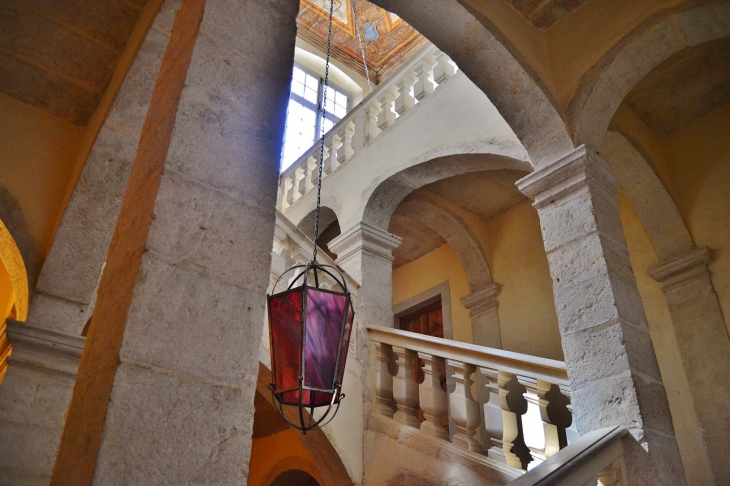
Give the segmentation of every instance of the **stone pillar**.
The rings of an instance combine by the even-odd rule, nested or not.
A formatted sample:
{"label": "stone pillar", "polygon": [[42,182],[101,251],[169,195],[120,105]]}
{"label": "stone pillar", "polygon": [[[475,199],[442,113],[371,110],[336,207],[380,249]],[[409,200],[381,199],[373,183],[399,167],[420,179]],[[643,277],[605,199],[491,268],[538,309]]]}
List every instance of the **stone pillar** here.
{"label": "stone pillar", "polygon": [[0,442],[2,449],[0,460],[0,484],[4,486],[24,484],[48,484],[64,424],[64,415],[71,396],[77,368],[85,340],[81,337],[76,337],[32,327],[16,321],[7,320],[7,332],[12,348],[12,353],[8,360],[9,364],[0,395]]}
{"label": "stone pillar", "polygon": [[663,289],[675,329],[678,345],[698,419],[705,448],[709,457],[716,484],[721,484],[724,478],[730,478],[730,413],[728,409],[730,398],[730,343],[722,315],[707,267],[712,259],[708,248],[699,248],[649,270],[651,277],[663,284]]}
{"label": "stone pillar", "polygon": [[[368,341],[365,329],[368,325],[393,327],[392,280],[392,266],[393,258],[392,251],[397,248],[402,239],[366,223],[362,222],[349,230],[346,230],[328,244],[329,250],[338,255],[337,264],[361,286],[359,292],[360,297],[356,307],[357,342],[366,347]],[[366,367],[369,355],[366,348],[358,347],[357,356],[362,366]]]}
{"label": "stone pillar", "polygon": [[627,470],[631,485],[686,484],[665,392],[629,259],[615,195],[618,186],[610,170],[598,154],[582,146],[567,156],[521,179],[517,184],[521,191],[533,199],[540,218],[543,237],[553,281],[553,291],[567,369],[571,385],[576,424],[580,433],[611,425],[625,425],[631,434],[625,439]]}
{"label": "stone pillar", "polygon": [[296,33],[297,1],[278,2],[182,0],[153,94],[106,263],[51,483],[57,485],[183,483],[245,484],[250,450],[260,339],[271,259],[278,169]]}
{"label": "stone pillar", "polygon": [[[96,135],[87,153],[80,153],[86,160],[37,281],[26,322],[12,325],[15,337],[25,346],[27,336],[34,336],[32,343],[45,342],[44,346],[33,345],[34,361],[24,362],[25,351],[16,349],[8,371],[8,386],[0,386],[0,406],[4,420],[12,424],[10,428],[29,447],[18,447],[17,441],[0,440],[0,471],[28,471],[27,476],[14,476],[10,484],[25,484],[28,480],[48,483],[59,443],[77,367],[64,365],[61,375],[54,369],[28,364],[40,360],[58,364],[59,349],[78,351],[77,361],[85,341],[81,335],[93,311],[97,288],[118,215],[155,81],[170,34],[170,21],[179,7],[179,0],[151,0],[143,9],[132,34],[133,38],[138,35],[142,42],[132,42],[126,47],[114,76],[124,80],[113,98],[106,120],[95,125],[94,121],[112,93],[106,93],[86,131],[86,137]],[[43,404],[35,408],[28,407],[28,403]],[[126,58],[134,59],[130,66]]]}
{"label": "stone pillar", "polygon": [[501,333],[499,325],[498,307],[497,296],[501,287],[497,283],[493,283],[483,289],[478,290],[462,298],[461,302],[469,311],[472,323],[473,343],[479,345],[494,348],[501,349]]}

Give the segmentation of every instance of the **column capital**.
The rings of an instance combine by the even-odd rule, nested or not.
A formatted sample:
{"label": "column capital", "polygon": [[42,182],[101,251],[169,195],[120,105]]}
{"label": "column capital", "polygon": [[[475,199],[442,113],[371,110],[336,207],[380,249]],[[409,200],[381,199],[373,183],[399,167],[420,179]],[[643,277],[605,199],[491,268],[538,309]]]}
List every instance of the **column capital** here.
{"label": "column capital", "polygon": [[484,288],[477,290],[462,298],[461,297],[461,302],[470,312],[470,316],[474,317],[498,305],[497,297],[500,291],[501,287],[498,283],[492,283]]}
{"label": "column capital", "polygon": [[66,378],[75,379],[82,352],[85,345],[85,338],[63,334],[39,328],[33,327],[11,319],[7,319],[7,335],[12,348],[12,353],[8,359],[9,364],[30,368],[39,369]]}
{"label": "column capital", "polygon": [[692,250],[683,255],[649,269],[649,273],[652,278],[662,284],[665,291],[679,287],[697,278],[708,275],[707,265],[712,259],[710,251],[707,247],[703,247]]}
{"label": "column capital", "polygon": [[345,264],[350,260],[354,258],[361,252],[369,254],[383,259],[392,262],[394,258],[391,252],[403,242],[401,238],[369,224],[362,222],[343,233],[331,241],[328,246],[330,250],[338,255],[337,263],[341,265]]}
{"label": "column capital", "polygon": [[601,158],[599,154],[584,145],[582,145],[569,154],[526,176],[516,182],[518,189],[524,194],[534,200],[533,205],[537,208],[572,195],[589,184],[594,188],[602,188],[613,197],[617,189],[617,181],[610,168]]}

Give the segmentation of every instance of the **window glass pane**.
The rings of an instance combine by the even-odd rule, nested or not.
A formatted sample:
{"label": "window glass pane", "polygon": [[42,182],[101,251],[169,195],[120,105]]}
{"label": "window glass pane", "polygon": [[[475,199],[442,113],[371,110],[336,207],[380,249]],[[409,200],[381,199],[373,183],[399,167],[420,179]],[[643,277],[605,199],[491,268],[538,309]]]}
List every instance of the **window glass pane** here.
{"label": "window glass pane", "polygon": [[297,81],[300,83],[304,84],[306,76],[306,73],[302,70],[296,66],[294,66],[293,73],[293,80]]}
{"label": "window glass pane", "polygon": [[323,124],[325,133],[326,133],[333,127],[334,123],[331,121],[327,119],[325,119]]}
{"label": "window glass pane", "polygon": [[317,104],[317,100],[318,96],[317,91],[309,88],[308,86],[304,91],[304,98],[312,103]]}
{"label": "window glass pane", "polygon": [[338,117],[338,118],[342,118],[346,113],[346,108],[342,106],[338,105],[335,105],[334,115]]}
{"label": "window glass pane", "polygon": [[282,170],[292,164],[305,151],[311,147],[314,141],[315,133],[316,112],[306,107],[294,100],[290,99],[284,139],[284,146],[282,156]]}
{"label": "window glass pane", "polygon": [[306,74],[306,81],[305,83],[307,87],[316,91],[318,90],[319,84],[319,79],[309,74]]}

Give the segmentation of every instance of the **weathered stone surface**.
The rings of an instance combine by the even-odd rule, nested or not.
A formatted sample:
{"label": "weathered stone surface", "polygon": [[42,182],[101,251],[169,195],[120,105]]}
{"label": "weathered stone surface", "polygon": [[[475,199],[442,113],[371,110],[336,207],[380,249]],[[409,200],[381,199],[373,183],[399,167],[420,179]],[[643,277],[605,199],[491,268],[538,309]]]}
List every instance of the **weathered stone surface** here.
{"label": "weathered stone surface", "polygon": [[261,330],[260,318],[264,313],[263,288],[254,291],[211,277],[202,266],[178,265],[148,252],[143,259],[132,305],[130,309],[123,345],[120,354],[122,358],[238,386],[252,382],[251,360],[256,358]]}
{"label": "weathered stone surface", "polygon": [[7,423],[13,423],[20,426],[29,426],[47,429],[53,429],[59,440],[64,421],[63,414],[71,396],[72,388],[72,383],[65,379],[57,379],[53,374],[42,370],[11,365],[4,379],[0,393],[0,421]]}
{"label": "weathered stone surface", "polygon": [[50,480],[50,476],[40,475],[35,475],[19,473],[12,471],[0,469],[0,485],[5,486],[48,486]]}
{"label": "weathered stone surface", "polygon": [[[46,261],[55,261],[53,265],[47,263],[42,270],[37,287],[39,291],[84,304],[89,303],[96,288],[116,222],[136,150],[136,140],[131,136],[106,126],[101,130],[77,183],[73,196],[70,201]],[[66,266],[65,262],[76,262]]]}
{"label": "weathered stone surface", "polygon": [[[0,481],[5,470],[19,475],[42,476],[50,476],[56,456],[62,429],[56,428],[35,427],[29,425],[0,421],[0,444],[3,444],[3,466],[0,470]],[[13,483],[0,482],[0,484],[9,486]]]}
{"label": "weathered stone surface", "polygon": [[248,458],[250,454],[255,384],[244,389],[230,387],[199,380],[188,375],[137,366],[122,361],[116,375],[93,484],[114,485],[139,484],[244,484],[248,473]]}
{"label": "weathered stone surface", "polygon": [[69,300],[46,294],[38,291],[34,296],[31,304],[27,322],[27,325],[42,328],[72,335],[80,335],[90,315],[90,306],[86,304],[82,304]]}
{"label": "weathered stone surface", "polygon": [[141,131],[149,106],[162,59],[170,37],[153,28],[149,30],[125,79],[117,95],[107,118],[107,123],[113,123],[124,127],[136,134]]}
{"label": "weathered stone surface", "polygon": [[[204,269],[210,276],[239,285],[250,285],[254,282],[267,282],[270,271],[270,246],[273,235],[268,231],[257,230],[266,226],[273,216],[275,211],[273,205],[266,209],[251,208],[234,195],[217,190],[173,171],[167,171],[163,177],[155,207],[154,216],[147,245],[149,250],[163,255],[175,264]],[[176,213],[182,208],[186,210],[181,214]]]}

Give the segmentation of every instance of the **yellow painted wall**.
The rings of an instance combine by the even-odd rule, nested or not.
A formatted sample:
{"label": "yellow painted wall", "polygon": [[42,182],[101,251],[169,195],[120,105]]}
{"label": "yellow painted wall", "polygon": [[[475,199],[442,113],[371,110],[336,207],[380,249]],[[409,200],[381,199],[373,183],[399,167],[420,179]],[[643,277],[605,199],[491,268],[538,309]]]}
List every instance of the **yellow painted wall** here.
{"label": "yellow painted wall", "polygon": [[711,250],[713,259],[709,266],[712,281],[722,310],[726,325],[730,333],[730,129],[730,102],[665,137],[667,164],[665,176],[669,183],[668,189],[697,247],[706,246]]}
{"label": "yellow painted wall", "polygon": [[288,429],[269,436],[253,440],[248,477],[248,486],[267,486],[281,473],[291,469],[298,469],[307,472],[321,484],[325,484],[315,463],[292,429]]}
{"label": "yellow painted wall", "polygon": [[[546,255],[544,251],[537,213],[529,201],[525,201],[486,221],[460,207],[440,201],[465,221],[481,244],[494,281],[501,285],[498,310],[503,349],[536,356],[562,360],[563,356],[552,291],[552,284]],[[467,278],[459,259],[448,244],[393,271],[394,304],[398,304],[446,280],[450,283],[452,318],[455,341],[472,342],[471,322],[467,311],[459,300],[469,294]]]}
{"label": "yellow painted wall", "polygon": [[698,422],[683,366],[668,306],[660,285],[649,276],[648,269],[656,266],[659,262],[642,222],[624,192],[620,189],[618,196],[620,203],[620,214],[632,265],[647,319],[653,345],[666,391],[678,443],[686,475],[691,484],[707,484],[706,474],[710,467],[706,455],[696,453],[702,450],[702,441]]}
{"label": "yellow painted wall", "polygon": [[470,293],[466,275],[458,258],[451,247],[447,244],[433,251],[414,261],[401,266],[393,271],[393,304],[398,304],[448,280],[451,300],[453,338],[457,341],[471,343],[473,339],[470,319],[468,310],[461,304],[460,299]]}
{"label": "yellow painted wall", "polygon": [[64,200],[70,183],[74,183],[81,168],[75,157],[83,129],[41,110],[4,95],[0,94],[0,163],[0,182],[20,204],[29,233],[37,245],[41,261],[48,252],[55,230],[65,207]]}

